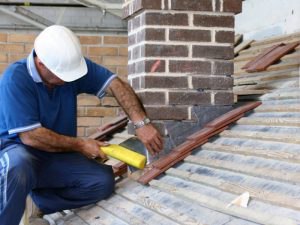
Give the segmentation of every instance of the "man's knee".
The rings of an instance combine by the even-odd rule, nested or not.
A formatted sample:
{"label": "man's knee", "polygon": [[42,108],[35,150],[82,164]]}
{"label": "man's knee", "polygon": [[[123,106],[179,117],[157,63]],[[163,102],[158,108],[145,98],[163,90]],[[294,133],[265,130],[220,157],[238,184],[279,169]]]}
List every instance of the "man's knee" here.
{"label": "man's knee", "polygon": [[114,192],[115,184],[114,174],[113,173],[112,168],[107,166],[107,168],[105,168],[105,172],[101,173],[101,175],[99,175],[98,180],[99,191],[97,195],[98,195],[99,200],[105,199],[109,197]]}
{"label": "man's knee", "polygon": [[29,182],[32,181],[33,174],[33,167],[32,163],[33,159],[31,155],[22,147],[16,147],[16,149],[12,149],[9,151],[7,153],[9,160],[9,169],[10,178],[19,185],[29,188]]}

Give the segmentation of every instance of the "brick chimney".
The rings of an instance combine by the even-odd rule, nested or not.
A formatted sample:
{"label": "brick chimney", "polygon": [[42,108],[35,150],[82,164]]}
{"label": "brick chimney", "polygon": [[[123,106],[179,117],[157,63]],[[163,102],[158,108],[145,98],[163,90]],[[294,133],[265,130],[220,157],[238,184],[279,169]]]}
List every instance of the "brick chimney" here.
{"label": "brick chimney", "polygon": [[165,152],[183,142],[186,136],[201,128],[204,124],[228,111],[232,108],[234,99],[232,91],[233,83],[233,61],[234,55],[233,51],[234,35],[234,14],[241,12],[241,0],[129,0],[125,1],[123,13],[128,22],[129,45],[128,50],[128,80],[144,104],[148,115],[164,136],[166,141]]}

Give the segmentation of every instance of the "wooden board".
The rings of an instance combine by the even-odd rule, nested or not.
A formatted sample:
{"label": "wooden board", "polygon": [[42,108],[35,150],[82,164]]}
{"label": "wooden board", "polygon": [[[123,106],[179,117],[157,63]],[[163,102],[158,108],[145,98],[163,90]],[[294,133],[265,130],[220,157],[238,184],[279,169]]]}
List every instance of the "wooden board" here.
{"label": "wooden board", "polygon": [[[300,201],[296,198],[287,194],[280,193],[275,190],[264,188],[263,187],[272,187],[272,181],[264,180],[243,175],[239,174],[229,173],[224,172],[218,177],[213,177],[209,175],[215,171],[208,169],[210,173],[199,174],[194,172],[196,169],[189,167],[187,170],[177,169],[172,168],[167,171],[167,174],[170,175],[193,182],[199,183],[220,189],[220,190],[236,194],[244,193],[246,191],[250,193],[251,198],[256,198],[256,199],[281,206],[298,210],[300,209]],[[235,180],[231,181],[220,178],[223,176],[235,176]],[[278,183],[274,182],[274,185],[278,185]],[[289,187],[287,186],[281,185],[284,187]],[[189,172],[191,169],[193,172]],[[295,185],[294,189],[297,187]],[[199,166],[198,169],[201,169]],[[255,186],[252,184],[255,183]]]}
{"label": "wooden board", "polygon": [[299,73],[297,70],[293,69],[292,70],[282,71],[264,72],[257,74],[256,74],[253,76],[249,75],[248,77],[247,75],[242,77],[235,77],[234,81],[234,85],[239,85],[252,84],[256,84],[260,83],[264,81],[270,81],[282,79],[295,78],[295,77],[298,78],[299,77]]}
{"label": "wooden board", "polygon": [[246,48],[248,48],[254,40],[248,40],[244,41],[238,45],[234,48],[234,55],[238,55],[240,52]]}
{"label": "wooden board", "polygon": [[261,224],[270,225],[283,225],[281,224],[290,225],[297,225],[297,222],[291,219],[268,214],[267,213],[263,213],[249,209],[241,208],[243,207],[232,206],[228,208],[226,206],[227,204],[217,199],[204,195],[197,192],[191,191],[181,187],[172,186],[166,183],[155,180],[150,181],[150,185],[162,190],[187,199],[214,210],[220,212],[240,218],[251,221]]}
{"label": "wooden board", "polygon": [[[279,161],[271,160],[265,160],[265,162],[259,161],[257,157],[253,157],[251,156],[242,158],[242,157],[235,156],[231,155],[232,156],[227,156],[232,158],[232,161],[226,160],[216,159],[211,157],[207,157],[203,154],[201,156],[195,155],[188,156],[185,160],[185,162],[191,163],[204,166],[242,173],[250,175],[267,179],[276,180],[286,182],[293,184],[300,184],[300,178],[298,168],[292,165],[289,165]],[[288,171],[283,169],[285,165],[292,170]],[[246,159],[247,160],[253,160],[254,164],[247,163]],[[221,152],[217,154],[222,155]],[[223,154],[225,158],[226,154]],[[276,169],[272,168],[276,166]]]}
{"label": "wooden board", "polygon": [[98,203],[99,206],[115,216],[119,217],[121,219],[131,225],[147,225],[145,224],[154,225],[152,224],[161,225],[169,224],[172,225],[178,225],[178,223],[169,219],[158,214],[154,214],[153,211],[132,202],[125,198],[118,195],[114,195],[106,201],[102,201]]}
{"label": "wooden board", "polygon": [[300,112],[300,104],[286,104],[284,105],[262,105],[258,107],[253,111],[257,112]]}
{"label": "wooden board", "polygon": [[182,224],[196,225],[207,224],[224,224],[224,222],[234,221],[241,222],[237,219],[227,215],[211,210],[189,201],[185,201],[185,200],[179,197],[175,196],[170,193],[166,193],[159,190],[150,186],[148,187],[142,186],[136,183],[130,182],[126,182],[126,184],[121,187],[116,189],[117,194],[121,196],[139,204],[149,209],[158,214],[163,215]]}
{"label": "wooden board", "polygon": [[76,215],[77,215],[88,224],[110,225],[116,224],[123,225],[129,225],[129,224],[124,222],[112,214],[104,210],[98,206],[93,206],[93,207],[86,209],[77,210]]}
{"label": "wooden board", "polygon": [[279,142],[296,144],[300,144],[300,141],[299,134],[285,134],[266,132],[262,132],[254,131],[256,132],[246,131],[233,131],[225,130],[227,131],[223,131],[220,135],[222,137],[245,138],[243,139],[255,139],[269,141],[275,141]]}
{"label": "wooden board", "polygon": [[268,159],[272,159],[293,163],[299,163],[300,165],[300,154],[296,151],[288,151],[285,149],[281,151],[272,149],[256,148],[255,146],[251,147],[246,147],[238,145],[229,145],[209,143],[204,144],[201,149],[216,151],[231,153],[235,154],[239,154],[247,156],[255,156]]}
{"label": "wooden board", "polygon": [[[275,126],[279,126],[296,127],[300,127],[300,118],[290,118],[272,117],[268,117],[258,118],[253,117],[249,118],[241,118],[238,122],[237,120],[237,124],[244,125],[256,125]],[[300,140],[300,137],[299,138]]]}

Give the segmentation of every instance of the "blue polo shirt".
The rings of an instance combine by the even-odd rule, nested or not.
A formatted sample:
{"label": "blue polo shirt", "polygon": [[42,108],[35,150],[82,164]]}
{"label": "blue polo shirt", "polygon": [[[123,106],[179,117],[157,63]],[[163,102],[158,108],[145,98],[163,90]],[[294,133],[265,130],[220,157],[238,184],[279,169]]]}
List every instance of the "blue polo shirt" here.
{"label": "blue polo shirt", "polygon": [[34,51],[27,57],[29,58],[21,60],[10,65],[3,74],[0,80],[0,138],[5,138],[14,139],[19,142],[18,133],[31,130],[40,127],[44,127],[60,134],[75,137],[77,132],[77,95],[81,93],[86,93],[95,95],[100,98],[104,96],[107,88],[116,75],[105,68],[92,62],[88,59],[85,59],[87,64],[88,70],[87,74],[78,80],[71,82],[66,82],[64,85],[55,87],[53,90],[49,90],[43,83],[34,63]]}

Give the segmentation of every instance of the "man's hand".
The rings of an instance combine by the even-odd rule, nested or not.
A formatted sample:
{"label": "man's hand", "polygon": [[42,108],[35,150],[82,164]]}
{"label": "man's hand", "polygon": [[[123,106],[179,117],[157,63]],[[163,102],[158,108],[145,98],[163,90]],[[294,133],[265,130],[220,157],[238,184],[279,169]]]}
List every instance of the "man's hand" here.
{"label": "man's hand", "polygon": [[93,159],[100,157],[102,159],[106,160],[107,158],[107,157],[102,151],[100,147],[103,146],[108,146],[109,144],[105,142],[101,142],[93,139],[83,139],[80,148],[80,152],[88,158]]}
{"label": "man's hand", "polygon": [[149,152],[153,155],[157,155],[163,148],[163,140],[161,136],[155,127],[151,124],[148,124],[140,128],[136,129],[136,134],[146,147]]}

